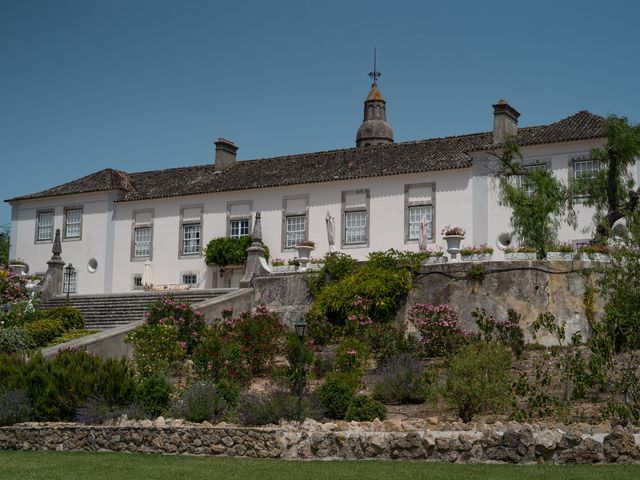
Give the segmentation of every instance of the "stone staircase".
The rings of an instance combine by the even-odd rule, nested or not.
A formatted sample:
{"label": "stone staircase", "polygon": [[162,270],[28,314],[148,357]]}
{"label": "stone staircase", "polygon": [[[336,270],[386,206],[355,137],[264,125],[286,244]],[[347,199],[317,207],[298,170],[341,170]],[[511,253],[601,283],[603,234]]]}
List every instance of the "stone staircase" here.
{"label": "stone staircase", "polygon": [[[179,301],[191,304],[214,298],[236,290],[237,289],[208,289],[206,290],[197,290],[166,292],[139,292],[120,294],[98,295],[71,295],[68,300],[71,306],[80,310],[84,316],[86,328],[101,330],[143,319],[143,315],[150,305],[161,298],[169,296]],[[47,309],[66,305],[66,296],[57,296],[42,304],[40,309]]]}

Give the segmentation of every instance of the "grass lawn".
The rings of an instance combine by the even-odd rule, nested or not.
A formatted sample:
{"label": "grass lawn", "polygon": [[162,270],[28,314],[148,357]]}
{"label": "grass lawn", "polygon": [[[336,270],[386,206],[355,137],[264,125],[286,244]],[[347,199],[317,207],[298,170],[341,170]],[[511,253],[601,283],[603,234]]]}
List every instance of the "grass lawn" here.
{"label": "grass lawn", "polygon": [[210,479],[258,479],[262,480],[329,479],[429,479],[466,480],[481,479],[485,480],[514,479],[520,480],[535,479],[606,479],[640,479],[640,465],[601,466],[497,465],[455,465],[438,463],[395,461],[306,461],[258,460],[239,458],[171,456],[118,453],[33,452],[0,451],[0,479],[22,480],[41,479],[53,480],[118,479],[152,480],[175,479],[187,480]]}

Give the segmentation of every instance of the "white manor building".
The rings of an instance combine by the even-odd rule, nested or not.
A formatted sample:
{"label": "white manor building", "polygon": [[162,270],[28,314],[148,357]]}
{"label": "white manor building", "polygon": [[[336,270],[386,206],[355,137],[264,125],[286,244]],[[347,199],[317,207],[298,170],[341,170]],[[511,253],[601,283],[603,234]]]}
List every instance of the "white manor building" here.
{"label": "white manor building", "polygon": [[[61,229],[62,259],[77,267],[76,292],[82,294],[129,292],[140,287],[145,264],[150,262],[154,284],[189,284],[193,289],[221,286],[215,270],[205,264],[202,250],[209,240],[221,236],[236,237],[251,234],[256,211],[261,213],[263,240],[274,257],[293,259],[297,242],[308,239],[317,242],[312,257],[321,258],[328,250],[325,217],[329,211],[335,219],[337,234],[334,249],[364,260],[370,252],[391,249],[418,251],[419,223],[424,216],[430,221],[430,249],[442,248],[441,230],[448,225],[459,226],[466,230],[463,247],[487,243],[495,247],[499,237],[510,231],[510,212],[498,203],[497,188],[490,174],[491,148],[502,143],[508,134],[517,134],[526,165],[549,169],[565,183],[598,167],[589,158],[592,148],[603,145],[602,117],[583,111],[548,125],[518,128],[518,112],[502,100],[494,106],[493,131],[395,144],[386,117],[385,102],[374,82],[365,103],[364,120],[358,131],[355,148],[244,161],[236,161],[236,145],[221,138],[216,143],[214,164],[132,173],[107,169],[41,192],[12,198],[11,258],[27,261],[31,273],[46,271],[56,229]],[[592,211],[584,206],[578,212],[579,228],[575,230],[563,224],[558,239],[569,242],[591,237],[583,228],[590,224]],[[493,258],[503,258],[499,249]]]}

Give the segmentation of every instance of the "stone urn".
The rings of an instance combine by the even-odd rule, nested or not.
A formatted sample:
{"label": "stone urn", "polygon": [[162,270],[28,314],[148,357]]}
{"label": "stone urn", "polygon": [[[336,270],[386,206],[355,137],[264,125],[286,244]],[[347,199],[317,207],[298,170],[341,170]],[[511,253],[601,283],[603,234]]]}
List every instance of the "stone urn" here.
{"label": "stone urn", "polygon": [[310,260],[310,256],[315,247],[310,245],[297,245],[296,248],[298,255],[298,259],[300,266],[298,271],[306,271],[308,267]]}
{"label": "stone urn", "polygon": [[457,255],[461,249],[461,242],[465,237],[462,235],[446,235],[442,238],[446,241],[446,250],[451,256],[452,261],[456,261]]}
{"label": "stone urn", "polygon": [[28,265],[24,263],[18,262],[14,263],[10,263],[9,265],[9,269],[13,274],[22,276],[26,275],[29,269]]}

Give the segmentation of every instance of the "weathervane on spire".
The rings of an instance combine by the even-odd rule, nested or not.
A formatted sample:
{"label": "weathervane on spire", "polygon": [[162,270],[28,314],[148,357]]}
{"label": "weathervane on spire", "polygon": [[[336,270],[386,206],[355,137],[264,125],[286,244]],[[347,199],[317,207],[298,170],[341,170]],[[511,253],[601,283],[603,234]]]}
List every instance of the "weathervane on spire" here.
{"label": "weathervane on spire", "polygon": [[374,46],[374,67],[373,71],[368,74],[373,80],[373,84],[375,85],[377,84],[377,80],[382,74],[376,70],[376,57],[377,57],[376,53],[376,49]]}

